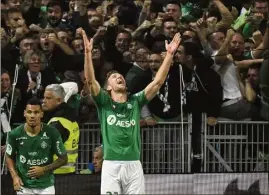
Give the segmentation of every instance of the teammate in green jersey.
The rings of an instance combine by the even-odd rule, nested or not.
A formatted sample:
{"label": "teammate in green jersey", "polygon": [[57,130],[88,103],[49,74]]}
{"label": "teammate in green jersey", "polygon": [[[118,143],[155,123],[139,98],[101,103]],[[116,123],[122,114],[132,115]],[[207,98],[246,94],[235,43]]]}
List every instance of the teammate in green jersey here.
{"label": "teammate in green jersey", "polygon": [[139,125],[141,108],[155,96],[165,81],[167,75],[172,62],[173,56],[181,41],[179,32],[177,33],[170,44],[166,43],[166,56],[153,81],[142,91],[129,97],[128,95],[125,81],[123,76],[115,71],[108,74],[106,83],[105,90],[101,89],[101,88],[95,77],[91,51],[93,46],[93,40],[89,41],[83,29],[80,29],[80,32],[83,37],[85,49],[85,53],[84,70],[86,82],[91,95],[95,102],[98,109],[99,118],[101,125],[103,143],[104,159],[101,176],[101,194],[141,194],[145,193],[143,170],[140,161],[140,150],[141,146],[140,135],[140,127]]}
{"label": "teammate in green jersey", "polygon": [[[16,128],[9,133],[8,138],[8,142],[6,152],[7,157],[6,158],[7,165],[13,180],[13,185],[18,194],[55,194],[53,170],[59,168],[67,163],[67,155],[60,134],[56,128],[47,125],[40,122],[43,115],[41,108],[41,104],[39,100],[35,99],[30,99],[27,104],[24,113],[26,119],[26,123]],[[58,156],[57,160],[53,162],[53,157],[54,153]]]}

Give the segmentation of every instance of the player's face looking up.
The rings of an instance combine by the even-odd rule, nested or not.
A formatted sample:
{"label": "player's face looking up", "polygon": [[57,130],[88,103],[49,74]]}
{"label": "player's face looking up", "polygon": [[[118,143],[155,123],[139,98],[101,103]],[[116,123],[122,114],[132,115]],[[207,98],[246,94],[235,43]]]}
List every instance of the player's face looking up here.
{"label": "player's face looking up", "polygon": [[26,107],[25,111],[24,112],[24,116],[26,119],[27,124],[31,127],[33,128],[39,125],[40,125],[41,121],[42,116],[43,118],[43,113],[40,106],[38,105],[29,105],[29,103]]}
{"label": "player's face looking up", "polygon": [[50,90],[45,90],[43,102],[42,107],[43,111],[47,111],[52,110],[62,103],[62,102],[61,98],[58,97],[54,95],[54,93]]}
{"label": "player's face looking up", "polygon": [[115,92],[121,92],[126,91],[126,85],[124,77],[120,74],[118,73],[114,73],[110,75],[107,82],[108,83],[107,88],[108,91],[112,91],[113,90]]}

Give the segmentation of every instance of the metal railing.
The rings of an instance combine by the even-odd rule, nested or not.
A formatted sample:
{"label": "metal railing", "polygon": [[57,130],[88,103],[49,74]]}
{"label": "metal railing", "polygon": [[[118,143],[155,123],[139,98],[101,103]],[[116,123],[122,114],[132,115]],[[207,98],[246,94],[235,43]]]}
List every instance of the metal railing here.
{"label": "metal railing", "polygon": [[[217,125],[212,127],[207,125],[204,117],[201,128],[202,138],[201,142],[203,167],[200,170],[204,172],[230,172],[269,171],[269,122],[239,121],[218,121]],[[145,127],[141,129],[141,160],[145,173],[190,173],[192,162],[192,119],[190,115],[183,123],[175,122],[159,123],[153,127]],[[79,147],[79,156],[77,166],[77,172],[88,168],[88,163],[92,161],[93,153],[95,147],[100,146],[102,142],[101,137],[101,132],[99,123],[88,123],[81,125],[80,129],[81,133]]]}
{"label": "metal railing", "polygon": [[269,155],[268,157],[269,149],[269,122],[239,121],[218,121],[218,124],[213,127],[204,124],[203,143],[203,172],[235,172],[258,171],[269,171]]}
{"label": "metal railing", "polygon": [[[188,121],[184,121],[183,124],[179,123],[160,123],[153,127],[147,127],[141,129],[141,161],[143,165],[145,173],[177,173],[181,172],[183,173],[192,171],[190,166],[191,162],[191,147],[190,143],[191,127],[191,118],[189,117]],[[92,159],[94,148],[101,145],[101,133],[99,124],[95,123],[96,124],[86,124],[82,125],[80,129],[81,133],[80,145],[79,150],[79,158],[77,166],[77,170],[79,171],[87,168],[89,163]]]}
{"label": "metal railing", "polygon": [[[264,171],[269,171],[269,122],[239,121],[218,121],[217,125],[213,127],[206,124],[203,119],[201,131],[202,135],[201,148],[202,146],[202,156],[203,166],[201,171],[206,172],[229,172]],[[191,117],[184,121],[183,125],[179,122],[159,123],[153,127],[141,128],[141,139],[142,143],[141,154],[141,161],[143,165],[145,173],[191,173],[192,151],[191,135],[192,137]],[[88,164],[92,159],[92,154],[95,147],[101,145],[101,134],[99,124],[84,124],[81,128],[81,137],[79,155],[78,171],[83,169],[87,169]]]}

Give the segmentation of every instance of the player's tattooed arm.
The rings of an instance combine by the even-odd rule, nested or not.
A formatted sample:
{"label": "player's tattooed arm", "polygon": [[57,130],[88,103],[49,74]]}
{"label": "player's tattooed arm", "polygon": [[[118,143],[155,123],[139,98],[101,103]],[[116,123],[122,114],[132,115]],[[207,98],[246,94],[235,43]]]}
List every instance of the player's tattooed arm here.
{"label": "player's tattooed arm", "polygon": [[61,155],[63,156],[58,156],[58,159],[54,161],[52,161],[54,162],[44,167],[44,172],[48,172],[53,171],[66,164],[68,160],[67,155]]}

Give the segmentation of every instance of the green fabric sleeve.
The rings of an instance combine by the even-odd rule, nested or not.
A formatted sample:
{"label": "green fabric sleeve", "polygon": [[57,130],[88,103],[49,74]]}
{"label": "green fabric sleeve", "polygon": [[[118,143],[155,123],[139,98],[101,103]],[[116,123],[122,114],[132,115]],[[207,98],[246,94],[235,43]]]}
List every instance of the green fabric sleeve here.
{"label": "green fabric sleeve", "polygon": [[246,25],[245,23],[242,33],[244,37],[244,38],[248,38],[252,37],[253,31],[254,33],[254,28],[252,24],[251,23],[247,23]]}

